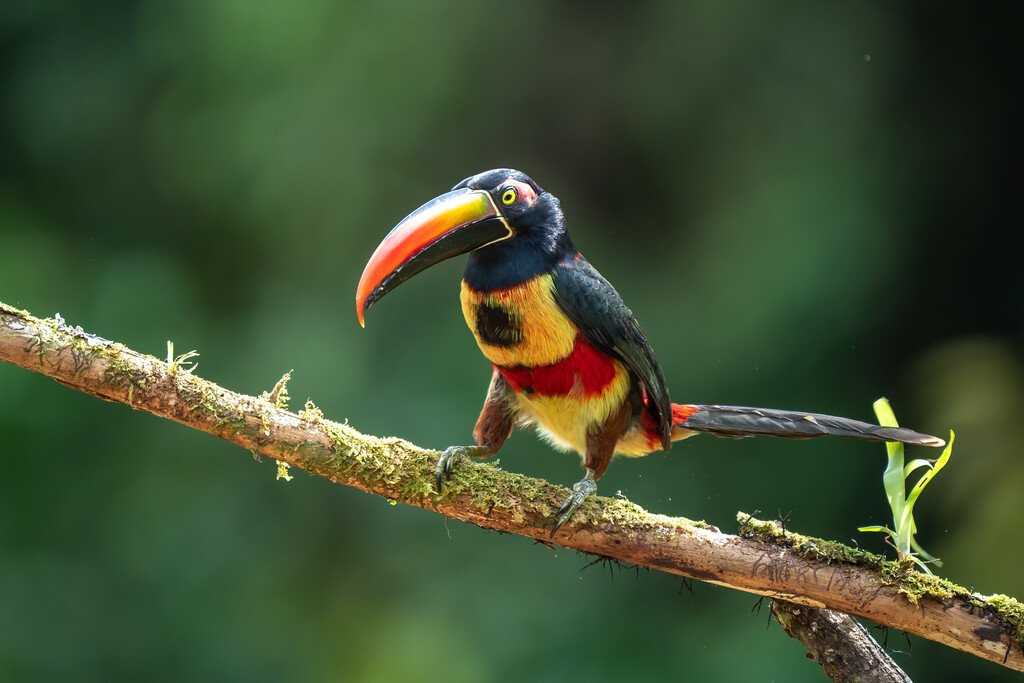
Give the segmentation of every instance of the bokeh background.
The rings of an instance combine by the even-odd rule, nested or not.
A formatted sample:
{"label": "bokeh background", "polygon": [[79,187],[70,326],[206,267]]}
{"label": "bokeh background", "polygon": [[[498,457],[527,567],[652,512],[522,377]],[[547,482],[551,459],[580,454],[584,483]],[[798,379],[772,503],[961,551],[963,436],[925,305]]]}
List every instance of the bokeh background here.
{"label": "bokeh background", "polygon": [[[168,339],[201,353],[199,374],[238,390],[256,394],[293,368],[292,394],[372,434],[394,434],[434,447],[467,441],[490,375],[458,312],[459,260],[431,271],[387,297],[360,332],[351,309],[355,284],[368,254],[398,218],[468,174],[498,165],[521,168],[562,198],[576,243],[619,289],[649,332],[677,400],[790,407],[868,418],[873,399],[887,394],[904,422],[935,433],[958,429],[955,457],[919,504],[920,541],[946,560],[945,575],[983,591],[1023,595],[1024,279],[1012,242],[1019,227],[1008,136],[1019,127],[1010,105],[1012,20],[990,8],[878,2],[420,3],[186,1],[0,2],[0,299],[162,356]],[[481,531],[299,474],[292,483],[275,482],[273,464],[176,425],[79,395],[17,368],[0,365],[0,680],[308,681],[821,680],[821,673],[746,595],[697,583],[692,594],[667,575],[590,567],[588,558]],[[655,511],[711,520],[730,531],[736,510],[789,515],[791,528],[884,550],[880,537],[856,534],[857,525],[885,522],[882,448],[855,442],[735,442],[700,437],[662,455],[614,464],[602,484]],[[936,645],[890,633],[896,659],[918,680],[1016,680],[1010,672]],[[501,466],[568,484],[578,478],[578,463],[521,432],[507,446]]]}

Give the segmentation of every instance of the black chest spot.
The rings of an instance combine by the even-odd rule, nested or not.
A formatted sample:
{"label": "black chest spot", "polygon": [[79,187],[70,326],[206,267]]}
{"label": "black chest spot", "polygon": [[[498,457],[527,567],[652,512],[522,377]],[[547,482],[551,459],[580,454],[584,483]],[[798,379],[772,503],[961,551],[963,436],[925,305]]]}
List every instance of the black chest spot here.
{"label": "black chest spot", "polygon": [[522,333],[518,321],[504,309],[486,304],[479,304],[476,309],[476,331],[481,340],[489,345],[501,347],[512,347],[522,342]]}

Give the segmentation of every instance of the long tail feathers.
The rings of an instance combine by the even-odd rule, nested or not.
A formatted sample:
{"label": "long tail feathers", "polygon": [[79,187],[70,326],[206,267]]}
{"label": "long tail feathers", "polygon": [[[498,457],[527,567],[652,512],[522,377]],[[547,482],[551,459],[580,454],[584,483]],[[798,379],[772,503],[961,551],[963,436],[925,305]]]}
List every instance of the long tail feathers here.
{"label": "long tail feathers", "polygon": [[689,405],[673,404],[674,439],[685,438],[695,432],[705,432],[722,437],[741,438],[759,436],[804,439],[826,436],[841,436],[876,441],[890,441],[941,448],[946,443],[942,439],[903,428],[884,427],[856,420],[814,413],[735,406],[711,405]]}

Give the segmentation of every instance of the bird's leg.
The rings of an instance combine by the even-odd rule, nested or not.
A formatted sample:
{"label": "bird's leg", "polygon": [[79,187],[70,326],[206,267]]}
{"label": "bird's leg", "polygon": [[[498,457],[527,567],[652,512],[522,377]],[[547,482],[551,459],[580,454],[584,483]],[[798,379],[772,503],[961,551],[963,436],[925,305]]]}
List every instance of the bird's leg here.
{"label": "bird's leg", "polygon": [[628,429],[632,416],[632,408],[628,401],[624,401],[622,405],[606,419],[604,423],[590,430],[587,437],[585,464],[586,472],[584,478],[573,485],[571,493],[558,511],[556,520],[551,533],[552,536],[570,519],[587,498],[597,491],[597,482],[605,472],[614,454],[618,442]]}
{"label": "bird's leg", "polygon": [[551,533],[552,537],[558,530],[563,525],[574,515],[577,510],[589,496],[595,493],[597,489],[596,476],[593,470],[587,467],[585,477],[572,486],[571,493],[559,509],[557,513],[557,518]]}
{"label": "bird's leg", "polygon": [[469,457],[490,457],[498,452],[510,434],[514,423],[514,416],[508,388],[503,378],[496,369],[493,373],[487,396],[474,430],[474,446],[450,446],[442,452],[435,469],[436,490],[441,493],[446,480],[450,478],[454,467],[459,461]]}

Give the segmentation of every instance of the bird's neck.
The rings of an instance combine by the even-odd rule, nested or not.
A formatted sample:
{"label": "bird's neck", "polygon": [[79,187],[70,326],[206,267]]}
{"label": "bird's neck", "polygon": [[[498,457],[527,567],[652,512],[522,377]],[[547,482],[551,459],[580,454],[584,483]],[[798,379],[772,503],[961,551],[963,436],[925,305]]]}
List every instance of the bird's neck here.
{"label": "bird's neck", "polygon": [[542,274],[551,272],[562,259],[573,256],[575,250],[567,234],[563,233],[558,237],[544,236],[536,238],[526,235],[518,235],[512,239],[479,249],[470,254],[464,274],[464,281],[475,290],[485,292],[517,286]]}

